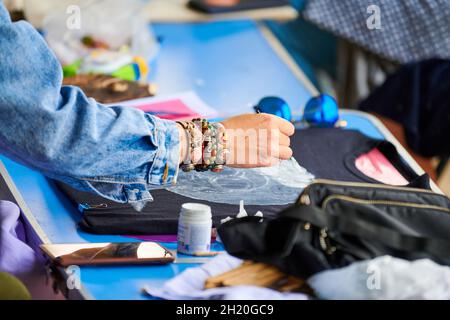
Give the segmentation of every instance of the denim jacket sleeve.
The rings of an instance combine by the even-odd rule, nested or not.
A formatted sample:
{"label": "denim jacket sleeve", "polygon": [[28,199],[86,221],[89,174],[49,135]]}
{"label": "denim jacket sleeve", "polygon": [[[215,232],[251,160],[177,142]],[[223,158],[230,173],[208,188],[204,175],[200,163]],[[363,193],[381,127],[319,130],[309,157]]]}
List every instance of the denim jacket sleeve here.
{"label": "denim jacket sleeve", "polygon": [[158,186],[169,185],[176,182],[179,160],[179,137],[178,130],[174,122],[159,119],[134,109],[122,107],[106,107],[85,96],[79,88],[70,86],[62,86],[62,73],[61,66],[40,35],[26,22],[11,23],[8,13],[0,0],[0,152],[10,158],[27,166],[40,171],[48,176],[65,182],[79,189],[91,191],[115,201],[133,203],[139,208],[143,202],[152,200],[149,190]]}

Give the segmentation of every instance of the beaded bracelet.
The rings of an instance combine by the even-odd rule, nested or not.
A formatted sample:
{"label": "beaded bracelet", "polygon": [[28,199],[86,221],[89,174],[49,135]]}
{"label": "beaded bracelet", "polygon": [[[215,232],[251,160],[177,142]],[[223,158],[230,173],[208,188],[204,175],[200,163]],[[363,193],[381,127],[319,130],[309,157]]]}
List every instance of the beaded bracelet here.
{"label": "beaded bracelet", "polygon": [[177,123],[181,125],[187,134],[188,150],[187,158],[186,158],[181,166],[181,169],[186,172],[188,172],[195,169],[195,165],[201,162],[202,158],[202,152],[203,138],[202,129],[195,122],[178,121]]}
{"label": "beaded bracelet", "polygon": [[223,125],[219,123],[210,123],[204,119],[193,119],[192,122],[178,122],[188,133],[190,150],[189,155],[190,157],[188,163],[184,163],[181,165],[181,169],[186,172],[194,170],[199,171],[205,171],[210,170],[214,172],[221,172],[226,164],[226,159],[229,152],[227,142],[227,138],[225,129]]}

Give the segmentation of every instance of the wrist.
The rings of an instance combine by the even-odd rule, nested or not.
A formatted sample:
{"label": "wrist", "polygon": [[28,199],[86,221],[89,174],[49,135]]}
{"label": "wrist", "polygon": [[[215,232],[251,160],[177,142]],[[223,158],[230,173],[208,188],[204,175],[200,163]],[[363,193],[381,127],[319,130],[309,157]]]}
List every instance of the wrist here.
{"label": "wrist", "polygon": [[229,151],[225,128],[222,123],[210,123],[204,119],[194,119],[191,121],[180,121],[176,123],[180,134],[180,164],[183,171],[188,172],[193,170],[200,171],[205,171],[210,170],[214,172],[221,172],[226,162]]}
{"label": "wrist", "polygon": [[179,137],[179,143],[180,155],[179,162],[180,164],[184,163],[187,157],[188,149],[188,140],[186,134],[186,130],[178,123],[176,123],[177,129],[178,127]]}

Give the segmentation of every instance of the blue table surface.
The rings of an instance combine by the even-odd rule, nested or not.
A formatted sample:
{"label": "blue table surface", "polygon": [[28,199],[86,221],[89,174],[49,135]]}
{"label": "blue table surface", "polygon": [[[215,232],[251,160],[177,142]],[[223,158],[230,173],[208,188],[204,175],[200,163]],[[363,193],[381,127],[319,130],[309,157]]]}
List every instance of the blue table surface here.
{"label": "blue table surface", "polygon": [[[245,21],[236,22],[219,22],[203,24],[167,24],[155,26],[155,33],[163,39],[161,51],[154,69],[152,79],[160,85],[161,94],[194,89],[206,102],[227,114],[233,114],[251,111],[251,106],[265,95],[277,95],[284,98],[293,106],[301,106],[310,98],[310,94],[284,63],[277,56],[253,22]],[[56,243],[101,242],[110,242],[131,241],[126,237],[88,234],[78,229],[77,224],[81,217],[78,211],[54,185],[41,174],[0,156],[10,176],[29,209],[51,242]],[[192,264],[172,264],[164,266],[81,267],[81,278],[84,290],[88,298],[103,299],[148,299],[140,292],[143,285],[160,286],[169,279],[189,267],[196,266]],[[382,134],[369,119],[361,115],[343,112],[342,118],[348,122],[348,128],[359,130],[368,135],[377,138],[383,138]],[[168,248],[175,248],[173,244],[168,244]]]}
{"label": "blue table surface", "polygon": [[150,78],[156,82],[159,88],[158,94],[165,94],[189,90],[195,90],[203,100],[224,114],[233,114],[247,112],[253,112],[252,108],[262,97],[275,95],[282,97],[294,108],[300,109],[310,97],[310,93],[294,76],[287,66],[281,61],[263,36],[255,23],[250,21],[199,23],[185,24],[159,24],[154,26],[155,35],[162,40],[160,52]]}

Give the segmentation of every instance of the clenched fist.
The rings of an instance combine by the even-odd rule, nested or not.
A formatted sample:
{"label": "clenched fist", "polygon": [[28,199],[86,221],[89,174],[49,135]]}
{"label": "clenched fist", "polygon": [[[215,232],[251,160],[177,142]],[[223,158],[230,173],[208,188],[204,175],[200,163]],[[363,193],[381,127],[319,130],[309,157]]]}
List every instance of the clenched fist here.
{"label": "clenched fist", "polygon": [[294,135],[295,129],[293,124],[279,117],[268,114],[244,114],[227,119],[222,122],[227,131],[230,153],[227,161],[227,165],[235,167],[246,168],[271,166],[276,164],[281,160],[289,159],[292,155],[292,150],[290,147],[290,136]]}

